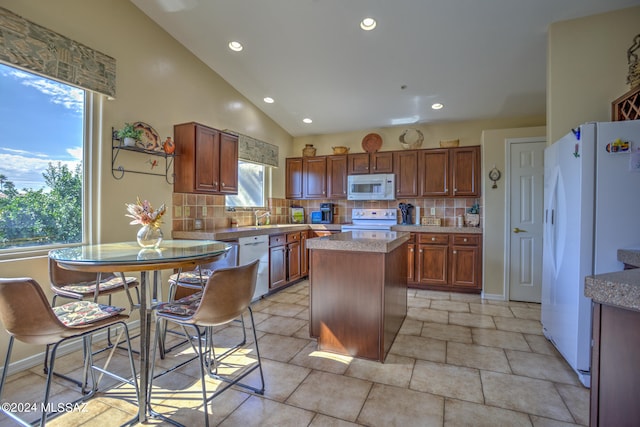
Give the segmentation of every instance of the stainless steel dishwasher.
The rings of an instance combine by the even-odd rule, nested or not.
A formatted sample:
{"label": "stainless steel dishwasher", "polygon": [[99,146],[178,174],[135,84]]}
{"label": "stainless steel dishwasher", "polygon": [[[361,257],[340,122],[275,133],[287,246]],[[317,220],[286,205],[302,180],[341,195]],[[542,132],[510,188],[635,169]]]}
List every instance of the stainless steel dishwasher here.
{"label": "stainless steel dishwasher", "polygon": [[257,235],[259,236],[244,237],[238,238],[239,250],[239,265],[244,265],[257,259],[259,260],[259,264],[257,280],[253,300],[258,299],[269,292],[269,287],[269,239],[268,235]]}

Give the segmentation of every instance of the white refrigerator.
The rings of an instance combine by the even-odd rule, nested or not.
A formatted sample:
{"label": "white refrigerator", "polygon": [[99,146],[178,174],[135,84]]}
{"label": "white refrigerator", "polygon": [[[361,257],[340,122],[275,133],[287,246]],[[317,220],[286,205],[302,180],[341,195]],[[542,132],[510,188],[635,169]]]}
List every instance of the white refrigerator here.
{"label": "white refrigerator", "polygon": [[544,334],[555,346],[571,366],[585,386],[590,387],[592,301],[584,296],[585,276],[623,270],[623,264],[617,260],[617,249],[640,246],[640,170],[640,154],[632,154],[640,148],[640,120],[632,121],[592,123],[584,124],[545,149],[544,204],[544,233],[541,318]]}

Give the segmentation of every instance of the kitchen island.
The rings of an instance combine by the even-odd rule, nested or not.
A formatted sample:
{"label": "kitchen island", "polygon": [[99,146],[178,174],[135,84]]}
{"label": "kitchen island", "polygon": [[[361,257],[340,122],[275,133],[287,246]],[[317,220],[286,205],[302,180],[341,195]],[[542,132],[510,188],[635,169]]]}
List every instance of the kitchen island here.
{"label": "kitchen island", "polygon": [[640,249],[619,249],[618,260],[624,263],[627,270],[590,276],[585,278],[585,295],[593,300],[591,391],[590,426],[615,426],[636,425],[640,417],[640,407],[638,403],[638,392],[640,388],[640,368],[638,364],[640,357],[640,270]]}
{"label": "kitchen island", "polygon": [[383,362],[406,316],[407,308],[407,242],[410,236],[408,232],[382,231],[354,231],[307,240],[307,247],[310,251],[310,335],[318,340],[318,349]]}

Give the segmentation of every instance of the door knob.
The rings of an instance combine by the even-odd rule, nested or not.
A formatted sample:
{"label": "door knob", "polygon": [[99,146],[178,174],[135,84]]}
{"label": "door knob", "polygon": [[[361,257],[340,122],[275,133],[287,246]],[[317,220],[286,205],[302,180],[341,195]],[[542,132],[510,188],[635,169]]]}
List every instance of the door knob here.
{"label": "door knob", "polygon": [[526,230],[521,229],[517,227],[513,229],[513,232],[516,233],[526,232]]}

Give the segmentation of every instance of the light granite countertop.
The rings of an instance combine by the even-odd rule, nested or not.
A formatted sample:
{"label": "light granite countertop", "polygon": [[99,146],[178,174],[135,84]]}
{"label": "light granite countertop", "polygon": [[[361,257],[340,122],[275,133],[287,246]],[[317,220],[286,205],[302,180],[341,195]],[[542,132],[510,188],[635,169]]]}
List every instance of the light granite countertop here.
{"label": "light granite countertop", "polygon": [[[597,303],[610,305],[625,309],[640,311],[640,268],[608,273],[585,277],[585,296],[592,299]],[[618,260],[627,264],[640,267],[640,249],[620,249],[618,252]]]}
{"label": "light granite countertop", "polygon": [[[240,227],[219,229],[211,232],[201,231],[172,231],[172,239],[207,240],[232,240],[242,237],[247,237],[259,235],[271,235],[298,231],[307,229],[318,230],[340,231],[342,224],[273,224],[275,225],[255,226],[244,226]],[[432,233],[453,233],[476,234],[482,234],[482,228],[476,227],[445,227],[412,225],[397,225],[392,227],[392,231]]]}
{"label": "light granite countertop", "polygon": [[394,231],[356,231],[333,234],[329,236],[320,237],[308,239],[306,245],[308,249],[332,250],[356,252],[370,252],[387,253],[391,252],[409,240],[410,235],[408,232]]}

